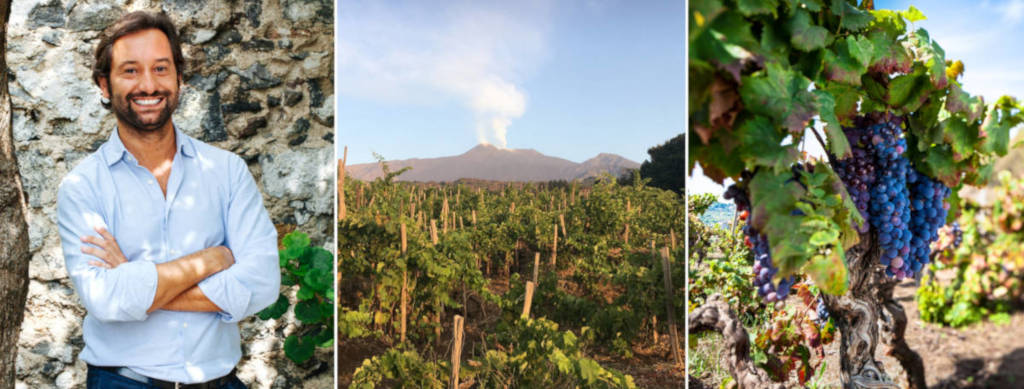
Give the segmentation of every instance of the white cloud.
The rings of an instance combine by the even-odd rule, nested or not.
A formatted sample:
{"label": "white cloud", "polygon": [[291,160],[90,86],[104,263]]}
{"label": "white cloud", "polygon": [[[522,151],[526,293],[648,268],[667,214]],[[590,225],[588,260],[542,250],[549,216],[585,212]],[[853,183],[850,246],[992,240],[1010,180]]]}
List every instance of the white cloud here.
{"label": "white cloud", "polygon": [[522,116],[527,108],[527,96],[521,85],[523,80],[546,56],[546,33],[549,10],[547,4],[534,2],[516,2],[485,4],[474,2],[445,2],[426,7],[418,3],[389,8],[374,2],[346,2],[339,11],[337,45],[339,94],[393,103],[434,104],[454,99],[471,111],[476,119],[474,125],[478,142],[507,147],[507,130],[513,120]]}

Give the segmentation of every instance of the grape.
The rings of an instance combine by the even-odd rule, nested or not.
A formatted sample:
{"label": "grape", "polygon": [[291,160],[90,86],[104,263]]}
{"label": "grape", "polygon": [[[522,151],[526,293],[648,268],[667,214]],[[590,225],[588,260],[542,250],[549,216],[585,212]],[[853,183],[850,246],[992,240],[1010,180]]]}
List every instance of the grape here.
{"label": "grape", "polygon": [[[795,277],[791,276],[779,281],[777,285],[773,284],[772,279],[779,271],[772,262],[769,243],[766,235],[760,233],[749,223],[743,227],[746,242],[749,242],[755,259],[753,266],[754,279],[753,283],[759,294],[768,303],[785,300],[791,288],[795,282]],[[729,187],[723,197],[733,200],[738,211],[747,215],[747,220],[753,220],[754,216],[750,208],[749,197],[746,190],[734,184]]]}
{"label": "grape", "polygon": [[824,327],[829,319],[829,313],[822,297],[820,295],[817,299],[817,303],[816,310],[818,318],[817,317],[816,323],[818,324],[819,328]]}
{"label": "grape", "polygon": [[931,243],[939,238],[938,230],[945,222],[947,212],[945,198],[950,195],[951,190],[943,184],[924,175],[912,169],[908,176],[910,184],[910,191],[913,204],[910,229],[913,234],[911,251],[908,256],[908,267],[913,272],[917,272],[930,260],[929,256],[931,252]]}

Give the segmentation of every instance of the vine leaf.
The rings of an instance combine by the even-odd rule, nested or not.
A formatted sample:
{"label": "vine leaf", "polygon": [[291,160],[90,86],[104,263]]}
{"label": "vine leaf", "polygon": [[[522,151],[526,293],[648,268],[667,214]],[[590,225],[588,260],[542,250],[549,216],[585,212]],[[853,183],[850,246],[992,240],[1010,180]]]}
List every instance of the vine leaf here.
{"label": "vine leaf", "polygon": [[737,9],[745,16],[750,16],[760,14],[773,13],[778,6],[777,0],[737,0]]}
{"label": "vine leaf", "polygon": [[845,29],[852,31],[858,31],[867,27],[874,19],[870,12],[862,10],[844,0],[832,0],[831,5],[831,9],[832,13],[840,18],[840,26]]}
{"label": "vine leaf", "polygon": [[983,152],[994,152],[1000,156],[1004,156],[1008,151],[1007,147],[1009,143],[1009,133],[1010,129],[1024,122],[1021,112],[1016,100],[1007,96],[1002,96],[990,107],[984,121],[982,122],[981,129],[979,136],[985,139],[982,145]]}
{"label": "vine leaf", "polygon": [[937,43],[931,40],[926,30],[922,29],[918,29],[912,33],[909,41],[916,50],[915,55],[916,60],[919,61],[926,66],[930,80],[937,89],[942,89],[946,88],[948,81],[946,73],[945,56],[944,50]]}
{"label": "vine leaf", "polygon": [[825,28],[812,24],[810,15],[806,10],[800,9],[795,11],[789,22],[789,28],[791,37],[790,41],[793,47],[806,52],[818,49],[824,47],[829,34]]}
{"label": "vine leaf", "polygon": [[816,103],[815,95],[809,91],[810,81],[802,75],[775,62],[768,62],[764,70],[743,78],[740,94],[743,102],[749,111],[772,118],[774,122],[783,126],[792,134],[802,134],[811,118],[816,114]]}
{"label": "vine leaf", "polygon": [[959,162],[967,158],[974,149],[978,141],[978,128],[965,122],[959,117],[954,116],[944,121],[944,140],[952,146],[954,162]]}
{"label": "vine leaf", "polygon": [[908,10],[900,12],[900,15],[908,21],[912,23],[919,21],[927,20],[927,17],[918,9],[912,5],[911,5]]}
{"label": "vine leaf", "polygon": [[827,79],[857,86],[861,86],[861,75],[867,72],[867,68],[873,57],[873,44],[866,38],[862,36],[844,37],[837,40],[830,50],[825,52],[825,74]]}
{"label": "vine leaf", "polygon": [[743,150],[740,154],[746,156],[745,161],[747,170],[753,170],[758,166],[765,166],[777,173],[788,171],[790,165],[798,160],[798,152],[793,144],[781,146],[783,136],[776,128],[769,119],[763,116],[757,115],[744,121],[739,127],[735,135],[742,142]]}
{"label": "vine leaf", "polygon": [[825,122],[825,130],[828,140],[829,151],[839,159],[848,158],[851,154],[851,148],[840,123],[835,111],[836,102],[832,95],[825,91],[819,90],[814,90],[816,98],[819,115],[821,120]]}
{"label": "vine leaf", "polygon": [[973,122],[979,119],[984,113],[984,101],[982,96],[973,97],[963,91],[959,84],[953,82],[949,87],[949,92],[946,98],[946,103],[945,108],[952,114],[964,114],[968,122]]}
{"label": "vine leaf", "polygon": [[889,81],[886,103],[895,109],[905,112],[911,112],[917,110],[926,99],[931,91],[931,85],[927,76],[923,74],[923,68],[920,72],[898,76]]}

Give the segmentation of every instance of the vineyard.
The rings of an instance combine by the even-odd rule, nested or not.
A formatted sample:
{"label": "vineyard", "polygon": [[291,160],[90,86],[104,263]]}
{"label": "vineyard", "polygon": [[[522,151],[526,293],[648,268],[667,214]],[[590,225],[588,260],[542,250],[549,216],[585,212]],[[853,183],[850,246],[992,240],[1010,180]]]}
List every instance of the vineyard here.
{"label": "vineyard", "polygon": [[338,226],[338,349],[339,387],[468,387],[491,388],[526,387],[684,387],[683,363],[684,281],[683,251],[684,201],[677,193],[648,187],[638,175],[631,183],[620,183],[608,176],[591,184],[556,182],[541,184],[419,184],[394,182],[399,170],[372,182],[345,180],[341,196],[345,204]]}
{"label": "vineyard", "polygon": [[[1021,345],[1011,337],[1001,344],[971,344],[994,340],[997,334],[951,329],[973,324],[991,326],[1021,321],[1013,312],[1020,304],[1020,182],[1000,173],[1001,187],[986,189],[1000,159],[1011,150],[1010,129],[1024,122],[1019,101],[1006,95],[991,103],[965,92],[960,80],[966,68],[960,61],[948,60],[942,46],[914,24],[926,18],[920,10],[875,10],[872,1],[694,1],[689,5],[690,169],[700,166],[704,175],[727,188],[723,197],[735,205],[735,215],[728,225],[706,225],[698,218],[717,199],[701,195],[689,198],[689,322],[691,370],[699,384],[781,388],[793,386],[862,388],[987,387],[1017,387]],[[961,197],[972,191],[989,193],[992,205]],[[819,158],[806,153],[808,143],[821,147]],[[999,348],[995,356],[977,353],[984,346]]]}

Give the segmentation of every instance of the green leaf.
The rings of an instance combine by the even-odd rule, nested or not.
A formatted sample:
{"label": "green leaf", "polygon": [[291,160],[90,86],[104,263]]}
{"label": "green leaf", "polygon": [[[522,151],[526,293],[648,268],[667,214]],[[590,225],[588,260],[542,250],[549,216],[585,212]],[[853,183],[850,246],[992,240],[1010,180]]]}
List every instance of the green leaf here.
{"label": "green leaf", "polygon": [[829,151],[840,160],[851,155],[851,148],[843,130],[835,113],[835,100],[829,92],[821,90],[814,91],[818,105],[818,111],[821,118],[826,124],[825,130],[828,140]]}
{"label": "green leaf", "polygon": [[803,9],[812,12],[817,12],[821,11],[824,3],[820,0],[787,0],[787,3],[791,11],[796,12],[794,11]]}
{"label": "green leaf", "polygon": [[915,111],[924,101],[931,91],[929,79],[922,74],[909,74],[895,77],[890,82],[888,86],[888,94],[887,103],[895,109],[907,112]]}
{"label": "green leaf", "polygon": [[911,36],[909,41],[916,49],[916,55],[915,59],[926,66],[930,80],[937,89],[942,89],[946,87],[948,82],[945,65],[945,54],[943,49],[935,42],[931,40],[926,30],[922,28],[915,31]]}
{"label": "green leaf", "polygon": [[912,5],[911,5],[908,10],[899,12],[904,18],[908,21],[912,23],[919,21],[927,20],[926,16],[922,12]]}
{"label": "green leaf", "polygon": [[816,106],[815,95],[807,90],[811,84],[807,78],[791,69],[776,63],[767,63],[765,69],[750,76],[743,77],[740,94],[744,104],[751,112],[772,118],[776,123],[783,126],[790,132],[794,134],[802,134],[811,118],[816,115]]}
{"label": "green leaf", "polygon": [[855,88],[839,83],[827,83],[823,89],[827,92],[834,98],[835,103],[834,114],[841,123],[845,123],[857,115],[857,110],[860,97],[860,92]]}
{"label": "green leaf", "polygon": [[975,151],[975,145],[978,141],[978,134],[976,126],[970,126],[958,117],[952,117],[944,121],[944,139],[953,149],[953,158],[954,162],[959,162],[969,157]]}
{"label": "green leaf", "polygon": [[836,250],[832,250],[829,255],[816,255],[811,258],[803,268],[804,273],[807,274],[822,291],[831,295],[841,295],[847,292],[848,286],[848,272],[846,264],[841,256]]}
{"label": "green leaf", "polygon": [[307,273],[303,278],[303,283],[317,291],[322,291],[330,287],[333,281],[333,276],[331,271],[314,268]]}
{"label": "green leaf", "polygon": [[982,152],[989,153],[993,152],[1000,156],[1004,156],[1008,152],[1009,136],[1009,130],[1018,125],[1024,121],[1018,104],[1016,100],[1007,96],[1002,96],[990,107],[982,124],[980,137],[984,139],[981,149]]}
{"label": "green leaf", "polygon": [[294,310],[296,318],[303,323],[313,323],[318,321],[322,318],[320,308],[320,303],[314,300],[309,300],[305,301],[301,301],[296,304]]}
{"label": "green leaf", "polygon": [[279,294],[277,301],[261,311],[256,315],[262,320],[267,320],[280,318],[287,310],[290,305],[288,298],[283,294]]}
{"label": "green leaf", "polygon": [[760,14],[773,13],[778,6],[777,0],[737,0],[737,10],[745,16],[750,16]]}
{"label": "green leaf", "polygon": [[873,56],[874,46],[868,39],[862,36],[840,38],[825,54],[825,74],[827,79],[857,86],[861,85],[861,75],[867,72],[867,67]]}
{"label": "green leaf", "polygon": [[793,15],[789,22],[789,29],[791,37],[790,41],[795,48],[805,52],[810,51],[824,47],[829,34],[825,28],[816,25],[812,25],[811,16],[806,10],[798,10]]}
{"label": "green leaf", "polygon": [[833,229],[828,229],[824,230],[820,230],[812,234],[809,241],[812,245],[820,247],[830,245],[838,242],[839,232]]}
{"label": "green leaf", "polygon": [[831,4],[831,9],[832,13],[840,18],[840,26],[845,29],[853,31],[857,31],[865,28],[875,19],[870,12],[862,10],[844,0],[833,0]]}
{"label": "green leaf", "polygon": [[959,84],[953,82],[949,87],[949,92],[946,98],[946,110],[953,114],[962,114],[968,122],[973,122],[979,119],[985,113],[983,100],[979,97],[973,97],[963,91]]}
{"label": "green leaf", "polygon": [[330,271],[333,270],[333,264],[334,260],[331,252],[321,247],[311,247],[307,255],[311,256],[312,268]]}
{"label": "green leaf", "polygon": [[302,286],[297,293],[296,297],[301,301],[309,300],[315,297],[315,293],[314,289],[306,286]]}
{"label": "green leaf", "polygon": [[736,131],[736,138],[742,142],[742,152],[737,153],[743,157],[747,169],[753,170],[758,166],[764,166],[776,172],[783,172],[788,170],[790,165],[798,160],[798,152],[794,145],[781,145],[784,135],[764,116],[758,115],[750,119],[742,121]]}
{"label": "green leaf", "polygon": [[299,231],[293,231],[285,236],[282,241],[283,245],[286,249],[292,247],[306,247],[310,245],[310,239],[307,234]]}
{"label": "green leaf", "polygon": [[297,364],[301,364],[305,362],[313,356],[315,349],[315,343],[310,337],[304,336],[300,338],[299,336],[292,334],[285,339],[284,350],[287,357]]}

